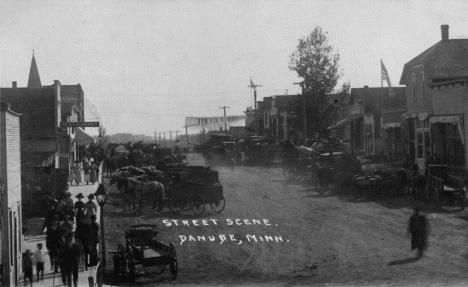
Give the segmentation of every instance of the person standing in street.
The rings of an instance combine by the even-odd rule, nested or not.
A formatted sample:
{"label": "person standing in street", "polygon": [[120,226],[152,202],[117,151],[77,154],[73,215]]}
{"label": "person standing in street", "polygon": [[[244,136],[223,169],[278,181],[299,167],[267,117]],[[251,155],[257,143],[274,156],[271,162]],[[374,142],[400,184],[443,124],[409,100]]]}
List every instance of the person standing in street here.
{"label": "person standing in street", "polygon": [[44,260],[42,250],[43,246],[42,243],[38,243],[37,245],[37,249],[34,253],[33,256],[34,260],[36,263],[37,281],[39,282],[40,278],[40,274],[42,275],[41,277],[43,281],[44,279]]}
{"label": "person standing in street", "polygon": [[73,287],[77,287],[78,279],[78,271],[80,256],[80,252],[78,244],[74,240],[73,233],[66,237],[66,243],[62,253],[63,269],[64,269],[62,275],[63,284],[69,286],[67,287],[72,287],[72,276],[73,278]]}
{"label": "person standing in street", "polygon": [[427,219],[425,215],[420,214],[419,208],[414,208],[414,212],[409,220],[408,228],[408,232],[411,236],[411,250],[418,249],[418,253],[417,258],[421,258],[428,246],[428,242],[429,228],[429,224]]}

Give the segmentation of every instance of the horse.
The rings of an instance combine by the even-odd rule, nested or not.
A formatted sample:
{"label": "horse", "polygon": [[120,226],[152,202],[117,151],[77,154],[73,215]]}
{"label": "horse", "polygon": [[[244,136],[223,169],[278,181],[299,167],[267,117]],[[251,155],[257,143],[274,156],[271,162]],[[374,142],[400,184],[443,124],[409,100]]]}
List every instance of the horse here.
{"label": "horse", "polygon": [[123,199],[125,206],[125,210],[129,209],[130,211],[131,207],[133,201],[133,211],[136,207],[134,191],[134,188],[131,183],[129,178],[127,176],[128,174],[124,172],[119,172],[121,173],[114,173],[112,176],[110,182],[109,180],[109,185],[111,186],[115,183],[117,188],[121,193],[123,195]]}
{"label": "horse", "polygon": [[108,156],[104,158],[104,165],[106,169],[106,177],[109,177],[109,175],[115,172],[117,168],[117,162],[115,157],[110,157]]}
{"label": "horse", "polygon": [[133,192],[134,200],[134,209],[135,207],[135,201],[139,201],[139,210],[142,210],[143,206],[142,205],[143,197],[148,197],[148,199],[153,201],[152,209],[156,208],[156,203],[159,203],[158,207],[158,211],[163,211],[163,200],[165,196],[165,189],[164,185],[160,182],[156,181],[150,181],[146,182],[142,181],[139,181],[135,179],[129,179],[130,184],[131,182]]}

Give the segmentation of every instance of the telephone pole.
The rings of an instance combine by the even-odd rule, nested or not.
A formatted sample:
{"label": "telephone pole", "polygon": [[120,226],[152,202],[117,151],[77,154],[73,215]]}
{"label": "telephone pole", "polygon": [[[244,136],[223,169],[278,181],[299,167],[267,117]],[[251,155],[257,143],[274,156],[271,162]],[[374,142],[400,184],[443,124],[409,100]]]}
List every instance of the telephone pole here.
{"label": "telephone pole", "polygon": [[224,107],[219,107],[219,109],[223,109],[224,111],[224,117],[225,131],[226,133],[227,129],[226,114],[226,109],[231,107],[222,106]]}
{"label": "telephone pole", "polygon": [[304,85],[304,81],[300,82],[294,83],[296,85],[300,85],[302,90],[302,98],[303,104],[302,102],[303,110],[302,108],[303,116],[303,128],[304,140],[307,140],[307,126],[306,107],[306,99]]}
{"label": "telephone pole", "polygon": [[259,134],[258,133],[258,129],[257,114],[257,87],[262,87],[262,85],[255,85],[251,79],[250,80],[250,84],[251,85],[247,86],[254,90],[254,103],[255,121],[254,119],[255,125],[255,135]]}

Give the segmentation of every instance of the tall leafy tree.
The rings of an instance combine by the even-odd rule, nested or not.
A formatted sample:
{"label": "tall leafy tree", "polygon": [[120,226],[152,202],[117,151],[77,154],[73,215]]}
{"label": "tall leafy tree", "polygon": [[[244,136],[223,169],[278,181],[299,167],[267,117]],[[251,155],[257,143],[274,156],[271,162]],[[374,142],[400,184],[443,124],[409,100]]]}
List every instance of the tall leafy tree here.
{"label": "tall leafy tree", "polygon": [[[330,114],[334,114],[334,100],[335,96],[332,93],[336,86],[341,74],[339,66],[339,61],[340,57],[338,53],[334,53],[333,48],[329,43],[327,33],[317,26],[308,36],[300,39],[297,48],[290,56],[289,69],[297,72],[298,76],[303,79],[302,86],[305,96],[307,120],[307,133],[309,136],[316,132],[321,133],[326,132],[326,128],[331,122]],[[299,112],[302,119],[302,108]],[[297,104],[302,106],[302,103]]]}

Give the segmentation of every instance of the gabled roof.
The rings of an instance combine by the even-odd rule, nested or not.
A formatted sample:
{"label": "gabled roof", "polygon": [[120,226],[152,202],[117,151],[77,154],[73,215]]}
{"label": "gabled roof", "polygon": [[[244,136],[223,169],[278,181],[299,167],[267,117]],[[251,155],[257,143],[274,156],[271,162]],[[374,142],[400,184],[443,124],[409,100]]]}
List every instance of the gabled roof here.
{"label": "gabled roof", "polygon": [[366,111],[367,112],[375,111],[375,109],[381,109],[382,103],[382,99],[384,100],[383,109],[393,109],[397,108],[406,107],[406,87],[393,87],[391,94],[387,87],[366,87],[362,88],[351,88],[351,100],[364,100]]}
{"label": "gabled roof", "polygon": [[35,58],[33,52],[33,55],[30,70],[28,82],[28,88],[42,88],[42,86],[38,70]]}
{"label": "gabled roof", "polygon": [[468,39],[449,39],[444,41],[442,40],[432,46],[405,64],[400,80],[400,85],[405,85],[411,67],[418,65],[424,65],[425,77],[429,79],[438,78],[451,78],[455,77],[468,76]]}

